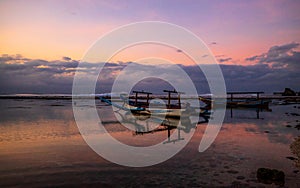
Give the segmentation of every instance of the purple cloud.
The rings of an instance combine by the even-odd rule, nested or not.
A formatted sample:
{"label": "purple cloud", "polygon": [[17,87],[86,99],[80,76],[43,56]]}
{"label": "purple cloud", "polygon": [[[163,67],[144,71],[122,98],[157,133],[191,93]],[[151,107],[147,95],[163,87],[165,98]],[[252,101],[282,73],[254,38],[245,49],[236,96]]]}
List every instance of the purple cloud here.
{"label": "purple cloud", "polygon": [[286,44],[279,46],[274,46],[269,49],[268,52],[258,55],[251,57],[246,58],[245,60],[248,61],[253,61],[260,64],[266,64],[273,68],[286,68],[291,69],[289,70],[295,69],[299,70],[300,66],[299,61],[300,63],[300,52],[295,50],[299,45],[299,43],[297,43],[293,42],[293,43]]}
{"label": "purple cloud", "polygon": [[[82,74],[91,75],[89,74],[99,75],[96,91],[98,93],[105,92],[109,92],[115,79],[122,70],[129,64],[137,64],[133,70],[135,77],[139,78],[139,74],[143,74],[143,71],[147,71],[151,65],[143,65],[132,62],[120,62],[116,63],[112,62],[106,63],[101,62],[95,63],[81,62],[81,69],[76,70],[79,62],[75,60],[63,58],[62,60],[50,61],[24,58],[21,56],[11,56],[5,55],[0,57],[0,85],[2,94],[17,93],[71,93],[72,89],[73,77],[77,70]],[[284,87],[289,87],[295,90],[300,90],[299,85],[300,81],[299,70],[299,61],[300,53],[293,50],[297,45],[294,44],[272,48],[266,53],[251,59],[259,62],[257,64],[248,66],[238,65],[220,65],[223,73],[227,89],[230,90],[241,90],[245,91],[254,90],[261,90],[266,92],[281,91]],[[199,93],[210,93],[206,78],[198,66],[191,66],[179,65],[190,77]],[[169,86],[164,82],[153,79],[149,79],[136,88],[149,89],[154,92],[159,92],[164,88]],[[176,65],[169,65],[167,66],[161,66],[158,71],[162,73],[172,74],[170,66]],[[94,70],[97,68],[95,67],[106,64],[100,74]],[[288,64],[289,65],[274,69],[274,62],[278,65]],[[282,56],[276,55],[270,56],[276,50]],[[232,58],[224,58],[223,62]],[[174,79],[182,79],[174,75]],[[267,62],[273,62],[271,67]]]}

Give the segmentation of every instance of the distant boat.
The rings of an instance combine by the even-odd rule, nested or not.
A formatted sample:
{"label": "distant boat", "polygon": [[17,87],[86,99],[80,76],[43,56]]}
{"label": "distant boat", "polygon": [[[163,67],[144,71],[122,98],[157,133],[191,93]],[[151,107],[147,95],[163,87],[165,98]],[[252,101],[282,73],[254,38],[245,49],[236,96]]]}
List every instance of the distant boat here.
{"label": "distant boat", "polygon": [[[228,92],[227,95],[228,93],[231,97],[227,100],[226,105],[226,107],[233,108],[241,107],[248,108],[268,108],[271,101],[271,100],[260,98],[259,99],[259,94],[264,93],[262,92]],[[206,106],[216,107],[219,105],[224,105],[225,102],[221,101],[216,101],[218,100],[213,101],[210,97],[205,97],[199,96],[199,100],[208,105]],[[235,98],[232,96],[235,94],[250,94],[250,97],[248,96],[249,97]],[[256,96],[256,98],[252,98],[255,96]]]}

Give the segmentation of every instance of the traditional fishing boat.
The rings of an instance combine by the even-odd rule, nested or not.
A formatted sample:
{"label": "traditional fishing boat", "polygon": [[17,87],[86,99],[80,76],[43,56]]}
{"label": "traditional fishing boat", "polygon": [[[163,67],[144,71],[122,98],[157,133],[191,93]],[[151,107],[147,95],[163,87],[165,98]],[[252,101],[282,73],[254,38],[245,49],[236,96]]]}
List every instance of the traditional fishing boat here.
{"label": "traditional fishing boat", "polygon": [[[271,101],[266,99],[264,99],[259,97],[260,93],[261,94],[265,92],[228,92],[227,94],[231,96],[227,98],[226,106],[229,108],[236,108],[240,107],[247,108],[268,108]],[[199,96],[199,100],[207,104],[207,106],[216,107],[221,104],[223,104],[225,103],[221,101],[214,101],[210,98],[207,98]],[[255,97],[244,97],[236,98],[233,96],[237,94],[246,95],[248,94],[253,95],[253,94],[257,96]]]}
{"label": "traditional fishing boat", "polygon": [[[174,90],[163,90],[169,94],[164,98],[167,99],[167,104],[158,102],[153,103],[149,103],[150,99],[150,95],[153,93],[142,91],[132,91],[136,95],[133,99],[124,94],[120,94],[121,103],[116,103],[100,95],[100,100],[121,110],[130,111],[135,114],[149,115],[158,116],[170,117],[175,118],[179,118],[182,116],[186,116],[198,114],[195,108],[191,107],[189,103],[183,104],[181,102],[180,95],[181,93]],[[203,108],[198,113],[199,115],[208,119],[211,113],[209,109]],[[176,100],[178,103],[171,103],[172,100]],[[177,95],[176,97],[170,96],[173,94]],[[139,96],[142,94],[144,96]]]}

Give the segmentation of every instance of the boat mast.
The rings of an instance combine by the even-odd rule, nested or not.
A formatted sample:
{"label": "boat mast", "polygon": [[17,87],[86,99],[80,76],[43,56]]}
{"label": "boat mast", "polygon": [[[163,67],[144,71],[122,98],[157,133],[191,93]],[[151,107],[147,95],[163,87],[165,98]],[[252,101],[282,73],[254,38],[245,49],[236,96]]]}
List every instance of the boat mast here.
{"label": "boat mast", "polygon": [[136,107],[138,103],[137,99],[138,101],[138,94],[146,94],[147,96],[146,100],[147,100],[146,104],[148,105],[149,104],[150,94],[153,94],[149,92],[145,92],[144,90],[141,91],[133,91],[134,94],[135,92],[135,105]]}
{"label": "boat mast", "polygon": [[167,92],[168,94],[168,108],[171,108],[171,93],[177,94],[178,98],[178,103],[180,108],[181,108],[180,93],[181,92],[177,92],[174,88],[174,90],[163,90],[163,92]]}

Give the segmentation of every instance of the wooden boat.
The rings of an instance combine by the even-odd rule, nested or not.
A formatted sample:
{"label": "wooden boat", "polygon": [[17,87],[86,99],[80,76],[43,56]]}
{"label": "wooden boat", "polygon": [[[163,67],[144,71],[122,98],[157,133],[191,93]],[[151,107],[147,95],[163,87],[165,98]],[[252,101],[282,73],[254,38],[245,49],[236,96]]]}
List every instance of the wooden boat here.
{"label": "wooden boat", "polygon": [[[265,92],[257,91],[252,91],[250,92],[228,92],[226,93],[230,95],[230,100],[227,101],[227,107],[234,108],[232,107],[237,107],[254,108],[268,108],[269,104],[272,101],[260,98],[260,94],[262,94]],[[236,99],[232,96],[237,94],[240,95],[254,95],[257,97],[253,98],[237,99]]]}
{"label": "wooden boat", "polygon": [[[196,109],[189,106],[191,105],[187,104],[184,107],[181,103],[180,98],[180,93],[175,90],[165,90],[163,91],[168,93],[168,101],[167,105],[158,103],[154,104],[149,104],[150,97],[148,96],[152,93],[141,91],[133,91],[134,94],[135,92],[135,96],[134,100],[130,99],[126,96],[121,94],[119,98],[123,101],[122,105],[116,103],[110,102],[112,101],[103,97],[99,97],[101,101],[102,101],[119,109],[127,111],[130,111],[135,114],[147,115],[160,116],[176,118],[180,118],[182,116],[188,116],[193,114],[197,114]],[[198,111],[199,116],[201,116],[208,119],[211,113],[208,109],[201,109],[199,113]],[[175,99],[179,101],[178,102],[177,104],[171,104],[171,100],[174,100],[174,98],[171,98],[171,94],[176,94],[179,96]],[[140,98],[139,94],[144,94],[148,97]],[[142,101],[138,99],[141,99],[145,100],[147,101]]]}
{"label": "wooden boat", "polygon": [[[270,100],[259,98],[259,94],[264,93],[262,92],[228,92],[227,94],[231,95],[230,96],[230,98],[228,98],[226,103],[226,107],[231,108],[243,107],[244,108],[268,108],[269,104],[272,101]],[[203,102],[208,106],[213,107],[217,107],[220,103],[220,102],[211,100],[210,98],[199,97],[199,100]],[[256,98],[239,98],[237,99],[232,96],[235,94],[256,94]],[[224,102],[221,102],[221,104],[225,105],[224,104]]]}

